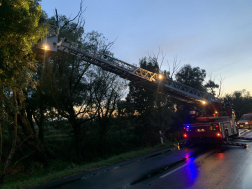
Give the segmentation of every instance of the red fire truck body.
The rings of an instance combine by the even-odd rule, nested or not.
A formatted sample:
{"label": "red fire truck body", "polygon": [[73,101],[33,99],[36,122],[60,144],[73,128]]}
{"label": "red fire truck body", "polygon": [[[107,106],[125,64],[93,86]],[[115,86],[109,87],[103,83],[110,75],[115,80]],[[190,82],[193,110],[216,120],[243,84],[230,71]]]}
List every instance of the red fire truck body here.
{"label": "red fire truck body", "polygon": [[188,139],[188,142],[197,143],[220,143],[220,144],[224,141],[228,141],[229,137],[235,137],[239,135],[238,127],[236,125],[233,118],[233,113],[231,117],[227,116],[217,117],[202,117],[200,118],[201,122],[192,124],[184,124],[184,137]]}

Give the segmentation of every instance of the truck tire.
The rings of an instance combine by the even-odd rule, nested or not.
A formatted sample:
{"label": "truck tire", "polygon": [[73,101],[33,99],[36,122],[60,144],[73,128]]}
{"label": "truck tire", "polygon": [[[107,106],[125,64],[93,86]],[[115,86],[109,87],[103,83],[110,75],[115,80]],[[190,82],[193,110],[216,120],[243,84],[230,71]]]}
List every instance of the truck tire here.
{"label": "truck tire", "polygon": [[228,130],[225,130],[225,137],[227,142],[229,142]]}

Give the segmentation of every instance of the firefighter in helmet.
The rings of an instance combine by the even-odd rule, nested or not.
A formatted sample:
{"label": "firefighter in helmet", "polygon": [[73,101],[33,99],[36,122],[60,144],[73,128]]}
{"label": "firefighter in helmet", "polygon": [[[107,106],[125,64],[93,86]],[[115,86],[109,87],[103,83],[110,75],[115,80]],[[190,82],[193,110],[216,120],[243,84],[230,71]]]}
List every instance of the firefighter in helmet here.
{"label": "firefighter in helmet", "polygon": [[231,108],[231,105],[227,98],[224,98],[224,101],[222,102],[223,106],[221,108],[221,112],[220,112],[222,116],[226,116],[227,114],[227,108]]}

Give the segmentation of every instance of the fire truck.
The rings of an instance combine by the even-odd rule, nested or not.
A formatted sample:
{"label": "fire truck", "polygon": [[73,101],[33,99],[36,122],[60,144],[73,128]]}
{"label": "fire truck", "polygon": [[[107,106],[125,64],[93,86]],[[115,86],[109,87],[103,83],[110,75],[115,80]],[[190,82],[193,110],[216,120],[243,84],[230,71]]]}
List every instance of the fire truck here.
{"label": "fire truck", "polygon": [[[197,118],[197,123],[189,124],[184,124],[184,138],[187,138],[189,143],[200,144],[204,143],[229,144],[233,144],[228,140],[231,138],[235,138],[239,137],[239,129],[236,124],[234,118],[234,111],[229,107],[230,108],[226,108],[226,113],[221,115],[219,115],[218,111],[215,110],[215,112],[212,116],[210,115],[206,116],[202,115]],[[235,145],[246,147],[246,145],[238,144],[238,143]]]}
{"label": "fire truck", "polygon": [[197,123],[191,124],[184,124],[184,136],[188,141],[193,143],[208,142],[212,142],[222,144],[238,145],[246,148],[246,144],[234,143],[229,142],[229,138],[238,138],[239,134],[239,131],[234,120],[234,112],[230,107],[225,109],[226,114],[224,115],[219,113],[223,107],[223,99],[217,98],[205,92],[203,92],[175,81],[170,78],[165,76],[162,72],[158,73],[154,73],[109,56],[98,53],[94,54],[84,51],[73,42],[66,38],[62,38],[58,41],[59,30],[56,25],[55,28],[51,27],[47,35],[35,46],[34,50],[37,55],[37,59],[44,60],[51,57],[55,53],[58,51],[62,51],[75,56],[79,59],[100,67],[103,69],[116,74],[122,78],[129,80],[143,87],[161,91],[172,97],[188,103],[200,103],[208,105],[210,111],[206,114],[202,115],[197,118]]}

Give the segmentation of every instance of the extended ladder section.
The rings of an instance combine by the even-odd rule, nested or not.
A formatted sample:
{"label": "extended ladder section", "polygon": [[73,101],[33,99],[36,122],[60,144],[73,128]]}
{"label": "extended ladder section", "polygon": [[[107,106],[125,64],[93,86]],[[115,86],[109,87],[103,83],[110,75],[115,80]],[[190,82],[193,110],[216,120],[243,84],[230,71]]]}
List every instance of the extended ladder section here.
{"label": "extended ladder section", "polygon": [[195,89],[172,80],[173,79],[167,77],[159,79],[159,74],[155,73],[149,71],[132,65],[125,62],[109,56],[105,55],[99,55],[101,54],[94,55],[83,52],[75,48],[75,44],[65,38],[63,38],[58,44],[58,50],[66,52],[75,56],[80,59],[100,67],[119,76],[123,78],[131,81],[137,84],[146,88],[156,89],[163,90],[164,92],[177,99],[191,103],[197,101],[207,101],[208,103],[215,102],[221,102],[221,100],[209,94]]}
{"label": "extended ladder section", "polygon": [[75,43],[70,41],[66,38],[62,38],[60,42],[57,43],[58,39],[58,30],[57,32],[49,35],[45,38],[41,40],[41,44],[38,44],[36,48],[37,55],[41,60],[44,55],[46,50],[48,55],[51,56],[58,50],[68,53],[75,56],[81,60],[88,62],[110,72],[114,73],[119,76],[123,78],[131,81],[140,86],[156,90],[163,92],[175,98],[189,103],[193,103],[196,101],[206,101],[207,103],[216,102],[221,102],[221,99],[215,97],[205,92],[200,91],[193,88],[172,80],[161,73],[162,78],[159,78],[160,74],[154,73],[149,71],[132,65],[125,62],[109,56],[100,54],[93,54],[82,51],[75,47]]}

